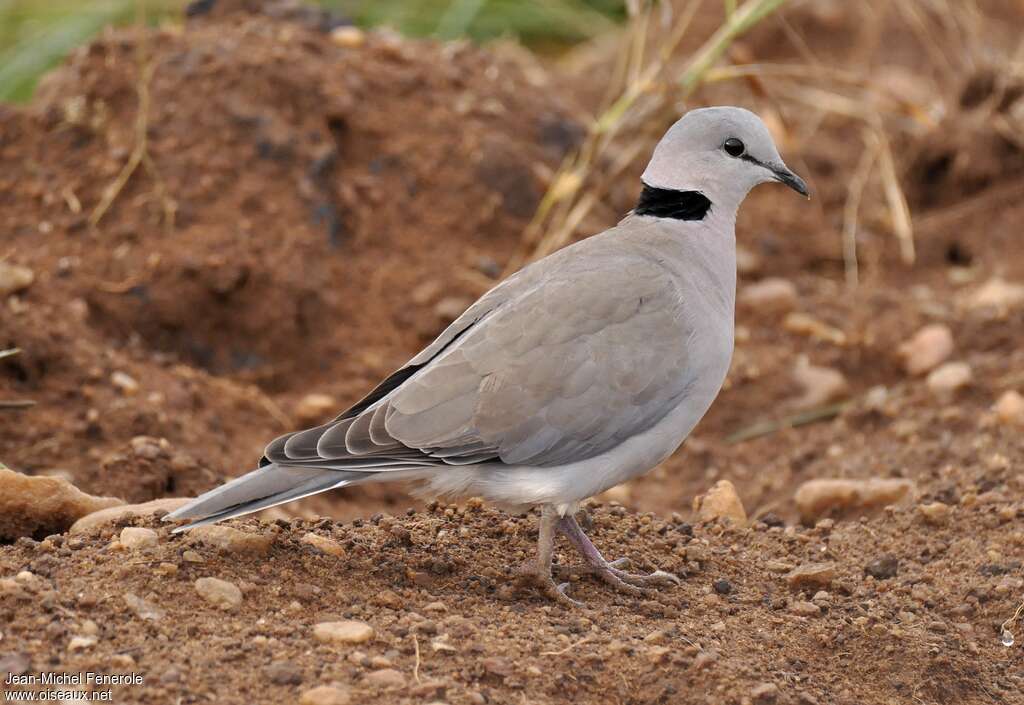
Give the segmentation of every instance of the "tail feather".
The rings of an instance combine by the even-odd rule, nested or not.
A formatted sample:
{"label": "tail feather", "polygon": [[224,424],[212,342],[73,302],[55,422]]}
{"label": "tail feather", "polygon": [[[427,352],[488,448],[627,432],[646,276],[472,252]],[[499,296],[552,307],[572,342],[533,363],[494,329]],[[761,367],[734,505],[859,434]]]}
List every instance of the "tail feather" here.
{"label": "tail feather", "polygon": [[337,471],[314,468],[284,467],[274,464],[269,464],[229,482],[202,495],[191,502],[166,515],[165,520],[196,519],[191,523],[174,528],[175,533],[230,518],[248,514],[357,482],[369,474],[364,472]]}

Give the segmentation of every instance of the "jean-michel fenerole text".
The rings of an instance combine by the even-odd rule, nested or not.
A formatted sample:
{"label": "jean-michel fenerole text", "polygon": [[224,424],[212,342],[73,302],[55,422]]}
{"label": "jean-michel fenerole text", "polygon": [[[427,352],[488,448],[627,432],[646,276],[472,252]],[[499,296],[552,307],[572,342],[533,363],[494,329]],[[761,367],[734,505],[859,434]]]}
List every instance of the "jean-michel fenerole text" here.
{"label": "jean-michel fenerole text", "polygon": [[67,673],[57,672],[42,672],[35,674],[21,674],[9,673],[3,684],[10,686],[47,686],[84,685],[101,686],[124,685],[142,685],[143,677],[138,673],[118,674],[109,674],[90,672]]}

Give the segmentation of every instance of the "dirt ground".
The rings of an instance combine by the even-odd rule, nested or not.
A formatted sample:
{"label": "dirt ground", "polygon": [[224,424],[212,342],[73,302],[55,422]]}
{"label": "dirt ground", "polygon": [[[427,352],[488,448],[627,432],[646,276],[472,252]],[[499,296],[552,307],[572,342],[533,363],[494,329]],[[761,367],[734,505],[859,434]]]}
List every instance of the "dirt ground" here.
{"label": "dirt ground", "polygon": [[[595,543],[609,555],[679,574],[683,584],[646,601],[619,595],[588,577],[575,578],[571,593],[587,607],[569,611],[516,584],[513,568],[533,553],[536,520],[472,506],[422,506],[397,487],[371,486],[301,503],[267,524],[251,518],[233,525],[265,540],[226,550],[175,535],[155,519],[128,519],[77,534],[25,537],[0,550],[0,671],[139,672],[145,683],[114,687],[113,702],[288,702],[319,686],[336,687],[335,702],[484,703],[1024,703],[1021,645],[1003,646],[999,628],[1024,597],[1024,491],[1022,423],[998,401],[1024,385],[1024,263],[1024,145],[992,124],[1024,116],[1024,83],[980,60],[940,67],[899,18],[886,14],[875,74],[885,85],[932,90],[944,102],[930,129],[901,132],[891,145],[915,226],[916,264],[901,266],[891,221],[868,217],[858,233],[861,283],[852,293],[843,284],[842,228],[847,188],[860,156],[859,131],[837,118],[791,133],[782,153],[815,190],[812,202],[763,186],[744,205],[737,231],[742,249],[737,347],[727,386],[685,447],[650,475],[612,491],[589,509]],[[561,159],[582,137],[595,77],[465,45],[409,41],[384,33],[330,35],[333,22],[321,13],[247,12],[222,4],[178,30],[112,33],[75,53],[24,109],[0,105],[0,261],[31,268],[36,281],[0,303],[0,347],[23,351],[0,361],[0,400],[32,399],[35,407],[0,413],[0,460],[22,473],[61,475],[88,492],[137,502],[199,493],[252,467],[270,437],[330,416],[401,364],[500,275]],[[860,26],[855,4],[816,3],[760,27],[733,53],[784,64],[814,56],[831,67],[867,60],[834,37],[840,28]],[[793,495],[803,482],[827,478],[909,480],[914,489],[895,506],[801,515]],[[948,359],[969,365],[970,382],[950,393],[906,371],[900,347],[928,323],[946,325],[954,342]],[[690,500],[723,478],[734,482],[752,523],[698,522]],[[702,89],[701,103],[741,103],[800,125],[798,109],[752,85],[732,83]],[[983,3],[991,55],[1009,42],[1024,16],[1009,4]],[[357,645],[322,642],[313,625],[343,620],[366,622],[375,634]],[[605,228],[632,205],[638,183],[623,180],[586,227]],[[211,576],[238,586],[241,602],[228,610],[206,602],[194,584]],[[842,375],[843,387],[816,398],[824,384],[799,382],[802,361]],[[156,529],[156,543],[128,550],[117,540],[124,525]],[[743,296],[775,277],[796,288],[780,302]],[[107,188],[136,159],[136,171],[94,225]],[[789,571],[815,562],[833,565],[820,581],[799,583]],[[875,187],[864,193],[867,214],[887,198]],[[148,97],[147,121],[137,123],[140,88]],[[309,532],[331,539],[328,552],[309,543]],[[945,504],[940,519],[921,508]]]}

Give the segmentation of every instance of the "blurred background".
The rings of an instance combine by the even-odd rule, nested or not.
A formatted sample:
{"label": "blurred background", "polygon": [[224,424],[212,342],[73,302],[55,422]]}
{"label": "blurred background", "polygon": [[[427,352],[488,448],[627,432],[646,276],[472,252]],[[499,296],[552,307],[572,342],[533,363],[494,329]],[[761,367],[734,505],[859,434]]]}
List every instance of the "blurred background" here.
{"label": "blurred background", "polygon": [[[615,498],[640,508],[688,512],[689,498],[723,475],[735,481],[755,511],[794,515],[792,488],[815,474],[914,473],[900,463],[831,454],[830,424],[848,424],[858,403],[937,414],[943,407],[920,377],[955,357],[971,368],[948,370],[978,414],[1012,389],[1020,350],[1004,322],[1021,287],[1017,219],[1024,168],[1024,56],[1020,6],[1013,2],[771,0],[658,2],[456,0],[300,3],[294,0],[89,1],[0,2],[0,147],[3,157],[2,326],[0,459],[28,473],[59,473],[88,490],[140,500],[201,491],[250,467],[268,438],[328,418],[406,360],[476,297],[521,264],[617,222],[638,196],[638,176],[658,136],[688,107],[719,103],[743,104],[765,118],[788,162],[813,185],[809,204],[769,188],[758,189],[741,212],[739,341],[727,390],[689,445],[655,474],[616,491]],[[313,510],[342,513],[411,501],[391,488],[346,493]],[[136,454],[138,438],[164,439],[160,462]],[[939,345],[930,363],[907,363],[913,345]],[[943,329],[915,343],[917,331],[931,324]],[[794,439],[828,450],[795,450]]]}
{"label": "blurred background", "polygon": [[[625,3],[614,0],[470,0],[380,1],[311,0],[309,5],[321,7],[360,27],[388,26],[406,36],[451,39],[467,38],[481,42],[497,39],[515,39],[536,50],[559,52],[577,43],[612,31],[628,18]],[[138,23],[141,14],[149,26],[180,25],[190,4],[192,14],[199,14],[204,3],[190,3],[185,0],[3,0],[0,11],[0,100],[23,102],[29,98],[41,74],[59,62],[70,50],[88,41],[106,27]]]}

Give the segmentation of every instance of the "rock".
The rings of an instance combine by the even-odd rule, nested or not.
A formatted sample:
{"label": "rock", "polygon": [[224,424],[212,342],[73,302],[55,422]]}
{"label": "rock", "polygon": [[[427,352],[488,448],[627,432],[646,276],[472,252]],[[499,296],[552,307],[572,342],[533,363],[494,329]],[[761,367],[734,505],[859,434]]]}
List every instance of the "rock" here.
{"label": "rock", "polygon": [[140,504],[122,504],[90,513],[75,522],[70,529],[70,534],[78,534],[87,532],[99,526],[117,521],[123,518],[138,516],[150,516],[158,513],[171,512],[191,501],[191,498],[163,498]]}
{"label": "rock", "polygon": [[195,580],[195,588],[199,595],[212,605],[224,610],[233,610],[241,605],[243,598],[241,590],[233,583],[216,578],[206,577]]}
{"label": "rock", "polygon": [[299,425],[306,426],[321,423],[337,414],[339,410],[339,405],[335,398],[329,395],[320,393],[313,393],[305,396],[296,404],[294,414]]}
{"label": "rock", "polygon": [[824,367],[815,366],[810,363],[806,356],[801,355],[797,360],[792,374],[793,378],[802,389],[803,393],[794,403],[795,408],[806,409],[818,407],[839,399],[846,395],[848,391],[848,384],[844,376],[840,371]]}
{"label": "rock", "polygon": [[705,493],[694,498],[693,503],[693,509],[697,514],[698,520],[705,522],[720,518],[728,519],[742,525],[746,523],[747,517],[745,510],[733,484],[727,480],[721,480]]}
{"label": "rock", "polygon": [[124,503],[120,499],[109,497],[96,497],[83,493],[63,478],[23,475],[0,465],[0,541],[13,541],[22,536],[43,535],[62,533],[78,519],[95,511]]}
{"label": "rock", "polygon": [[798,601],[793,603],[789,607],[789,611],[793,614],[800,616],[804,616],[809,617],[821,615],[821,610],[819,606],[811,602],[805,601]]}
{"label": "rock", "polygon": [[919,505],[918,510],[925,522],[934,525],[943,525],[949,522],[950,508],[946,503],[936,501]]}
{"label": "rock", "polygon": [[334,29],[330,32],[330,38],[333,43],[344,48],[357,48],[362,46],[365,42],[365,32],[356,26],[341,26]]}
{"label": "rock", "polygon": [[931,324],[922,328],[909,340],[901,344],[898,349],[898,353],[903,360],[903,366],[907,373],[913,375],[920,375],[932,370],[947,359],[952,354],[954,346],[952,333],[947,325],[939,324]]}
{"label": "rock", "polygon": [[798,312],[790,312],[783,321],[783,328],[792,333],[806,336],[836,345],[846,345],[846,335],[840,330],[824,323],[804,313]]}
{"label": "rock", "polygon": [[139,549],[152,547],[157,545],[158,537],[157,532],[149,528],[133,527],[126,527],[120,533],[119,540],[122,546],[129,549]]}
{"label": "rock", "polygon": [[798,299],[798,293],[794,284],[786,279],[778,278],[767,278],[760,281],[746,285],[741,290],[738,299],[739,304],[759,314],[780,315],[792,311],[796,306]]}
{"label": "rock", "polygon": [[898,572],[899,563],[898,559],[892,556],[886,556],[881,558],[874,560],[867,564],[864,569],[865,574],[869,575],[879,580],[889,579],[896,576]]}
{"label": "rock", "polygon": [[1008,390],[1001,395],[995,404],[994,411],[999,422],[1005,425],[1014,426],[1024,426],[1024,396],[1014,390]]}
{"label": "rock", "polygon": [[836,563],[827,562],[801,564],[786,574],[785,579],[792,589],[799,589],[805,587],[828,587],[837,575]]}
{"label": "rock", "polygon": [[128,608],[133,612],[141,619],[147,621],[157,621],[164,618],[165,614],[163,610],[147,601],[135,594],[130,592],[124,594],[123,599]]}
{"label": "rock", "polygon": [[732,589],[731,583],[725,579],[718,579],[713,582],[713,588],[716,593],[724,595],[731,593]]}
{"label": "rock", "polygon": [[775,573],[786,573],[792,570],[793,566],[790,564],[785,562],[773,560],[769,560],[764,563],[765,570]]}
{"label": "rock", "polygon": [[372,601],[376,605],[389,608],[389,609],[398,610],[404,606],[404,602],[398,594],[391,590],[384,590],[373,596]]}
{"label": "rock", "polygon": [[375,633],[373,627],[365,622],[349,620],[334,622],[322,622],[314,626],[314,637],[322,643],[351,644],[367,642],[373,638]]}
{"label": "rock", "polygon": [[965,362],[947,362],[931,372],[926,379],[926,383],[929,389],[934,393],[941,396],[947,396],[953,394],[970,383],[973,375],[971,367]]}
{"label": "rock", "polygon": [[274,661],[264,668],[264,673],[271,682],[278,685],[297,685],[302,683],[303,677],[303,673],[301,668],[295,664],[289,661]]}
{"label": "rock", "polygon": [[348,690],[339,687],[325,686],[319,686],[303,693],[300,699],[300,705],[348,705],[351,701],[351,696]]}
{"label": "rock", "polygon": [[95,645],[98,641],[95,637],[89,636],[75,636],[70,639],[68,646],[68,651],[76,651],[88,649]]}
{"label": "rock", "polygon": [[1007,311],[1024,303],[1024,285],[1009,283],[998,276],[989,280],[970,295],[967,301],[969,307],[973,309],[994,309],[1001,312]]}
{"label": "rock", "polygon": [[113,386],[117,388],[120,392],[128,396],[136,394],[139,390],[139,383],[130,375],[122,371],[115,371],[110,375],[110,380]]}
{"label": "rock", "polygon": [[805,523],[812,523],[827,513],[855,509],[875,508],[895,503],[912,494],[914,490],[914,482],[904,479],[887,479],[874,478],[865,480],[841,479],[816,479],[803,483],[797,490],[794,497],[795,502]]}
{"label": "rock", "polygon": [[187,535],[187,542],[191,544],[203,544],[214,547],[226,553],[234,553],[258,556],[266,556],[269,552],[275,538],[274,534],[255,534],[220,525],[205,525],[191,530]]}
{"label": "rock", "polygon": [[398,670],[391,668],[386,668],[373,671],[369,673],[365,676],[365,681],[369,684],[378,688],[391,689],[403,688],[406,684],[405,676]]}
{"label": "rock", "polygon": [[301,542],[312,546],[323,553],[337,557],[343,557],[347,554],[344,548],[340,543],[331,539],[312,532],[308,532],[301,538]]}
{"label": "rock", "polygon": [[29,268],[9,263],[4,261],[0,261],[0,298],[5,298],[13,294],[18,293],[28,288],[34,281],[34,272]]}

